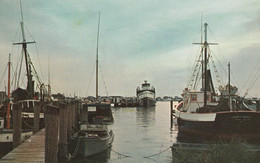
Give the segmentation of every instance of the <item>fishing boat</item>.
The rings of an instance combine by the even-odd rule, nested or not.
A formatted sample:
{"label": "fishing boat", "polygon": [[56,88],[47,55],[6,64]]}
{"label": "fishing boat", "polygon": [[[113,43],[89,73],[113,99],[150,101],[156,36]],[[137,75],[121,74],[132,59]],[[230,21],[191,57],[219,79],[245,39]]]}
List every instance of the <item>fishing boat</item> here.
{"label": "fishing boat", "polygon": [[148,83],[147,80],[145,80],[141,87],[142,88],[138,87],[137,87],[136,91],[138,100],[139,100],[140,104],[140,106],[155,106],[156,102],[155,95],[155,88]]}
{"label": "fishing boat", "polygon": [[78,146],[78,153],[77,155],[85,157],[87,157],[95,155],[105,151],[110,147],[113,141],[114,137],[112,130],[109,131],[106,125],[98,124],[83,124],[80,126],[80,130],[74,134],[72,138],[75,144],[74,146]]}
{"label": "fishing boat", "polygon": [[113,141],[114,137],[112,130],[108,131],[107,125],[111,124],[115,121],[113,117],[110,103],[99,101],[98,90],[98,46],[99,34],[100,16],[99,12],[98,27],[97,41],[96,62],[96,97],[95,101],[83,105],[83,108],[81,114],[81,119],[78,131],[73,134],[70,146],[74,147],[75,151],[79,151],[74,156],[79,156],[88,157],[106,151],[111,145]]}
{"label": "fishing boat", "polygon": [[[211,58],[209,55],[209,45],[215,45],[217,44],[207,42],[207,30],[208,24],[204,23],[204,42],[195,44],[201,44],[201,51],[198,63],[203,65],[194,67],[202,67],[201,75],[202,73],[202,86],[201,90],[194,90],[196,84],[191,85],[189,88],[185,88],[182,95],[184,100],[177,105],[174,115],[177,120],[178,128],[179,132],[195,137],[206,138],[205,140],[216,139],[226,139],[241,138],[247,140],[259,140],[260,136],[260,127],[260,111],[253,111],[244,106],[243,99],[236,95],[237,88],[235,86],[231,86],[230,81],[230,63],[228,70],[228,84],[219,88],[220,94],[216,93],[213,83],[210,69],[208,69],[209,59]],[[196,76],[200,70],[196,69],[193,73],[191,81],[195,79],[199,79],[198,75]]]}
{"label": "fishing boat", "polygon": [[[33,73],[36,78],[38,85],[37,85],[41,90],[41,96],[46,92],[44,85],[40,79],[33,64],[27,49],[27,45],[36,42],[34,41],[26,41],[22,11],[22,5],[20,2],[21,16],[20,28],[21,27],[22,42],[14,43],[12,45],[22,45],[22,51],[21,55],[23,55],[19,64],[23,65],[22,64],[24,58],[25,62],[27,81],[27,87],[24,89],[20,88],[19,85],[20,71],[18,76],[15,81],[15,89],[11,94],[10,87],[11,89],[10,76],[11,76],[10,72],[11,65],[10,56],[9,54],[8,71],[8,93],[7,91],[8,100],[6,100],[6,104],[2,107],[1,113],[2,113],[0,120],[0,149],[5,151],[11,151],[8,149],[12,149],[13,139],[13,127],[11,122],[12,118],[12,108],[15,103],[19,103],[22,110],[22,127],[21,140],[23,141],[30,137],[33,133],[33,123],[35,108],[40,107],[39,104],[40,100],[43,100],[43,96],[39,97],[39,93],[35,91],[35,83],[33,79]],[[44,115],[42,107],[39,114],[39,127],[35,127],[35,129],[44,128]],[[19,67],[22,68],[22,66]]]}

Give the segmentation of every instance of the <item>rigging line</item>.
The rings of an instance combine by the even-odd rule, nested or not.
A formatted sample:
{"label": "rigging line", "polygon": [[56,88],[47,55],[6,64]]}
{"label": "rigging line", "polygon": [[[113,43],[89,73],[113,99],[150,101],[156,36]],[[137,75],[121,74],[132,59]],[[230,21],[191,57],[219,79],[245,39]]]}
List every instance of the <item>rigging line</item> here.
{"label": "rigging line", "polygon": [[100,71],[103,81],[106,92],[107,97],[108,95],[108,93],[105,81],[103,75],[103,73],[101,69],[100,64],[99,67]]}
{"label": "rigging line", "polygon": [[194,84],[193,86],[193,90],[196,90],[197,87],[201,77],[200,75],[200,78],[198,78],[200,73],[202,72],[200,71],[202,66],[200,63],[199,68],[197,71],[197,72]]}
{"label": "rigging line", "polygon": [[3,74],[2,75],[0,83],[0,85],[1,87],[4,79],[4,78],[6,75],[8,65],[7,63],[7,66],[6,66]]}
{"label": "rigging line", "polygon": [[225,68],[224,69],[224,65],[223,67],[220,61],[216,56],[213,51],[212,52],[210,48],[209,51],[209,52],[215,57],[217,62],[220,66],[220,67],[227,77],[227,72]]}
{"label": "rigging line", "polygon": [[[215,36],[209,25],[208,26],[209,31],[213,38],[213,40],[216,40],[216,42],[219,42]],[[221,54],[223,54],[220,48],[218,47],[220,46],[217,46],[219,50],[221,53],[220,52],[222,59],[223,57],[224,61],[228,61],[226,57],[224,57],[226,56]]]}
{"label": "rigging line", "polygon": [[89,88],[92,80],[92,79],[95,68],[96,65],[94,64],[93,70],[91,76],[87,89],[86,94],[86,98],[88,95]]}
{"label": "rigging line", "polygon": [[44,81],[44,77],[41,64],[39,56],[38,47],[37,43],[36,45],[35,43],[36,47],[36,51],[39,64],[41,73],[42,80]]}
{"label": "rigging line", "polygon": [[[253,68],[250,74],[245,83],[244,83],[242,88],[244,89],[246,85],[249,81],[250,79],[251,81],[252,76],[255,72],[256,75],[258,71],[257,70],[257,66],[259,66],[259,64],[258,64],[260,61],[260,57],[259,59],[256,63],[256,64]],[[258,68],[259,70],[260,67]]]}
{"label": "rigging line", "polygon": [[246,97],[247,96],[249,91],[254,85],[259,78],[260,77],[260,73],[258,76],[252,84],[251,87],[248,88],[245,92],[243,96],[244,97]]}
{"label": "rigging line", "polygon": [[32,39],[32,40],[36,42],[34,38],[28,29],[25,23],[24,25],[26,30],[29,34]]}
{"label": "rigging line", "polygon": [[[19,87],[19,83],[21,72],[23,61],[22,63],[23,59],[23,55],[24,57],[23,53],[23,49],[21,53],[21,58],[19,71],[17,79],[17,89]],[[19,64],[18,63],[18,65],[19,65]]]}
{"label": "rigging line", "polygon": [[[197,53],[196,55],[197,57],[195,59],[196,62],[194,62],[194,66],[193,64],[191,71],[192,70],[190,73],[190,75],[189,79],[187,83],[188,84],[187,88],[190,88],[188,87],[193,85],[193,83],[191,83],[194,76],[195,71],[197,71],[196,68],[196,66],[197,68],[200,61],[201,56],[202,54],[198,51],[200,51],[200,48],[199,48]],[[198,53],[199,53],[201,54],[199,56]]]}
{"label": "rigging line", "polygon": [[249,88],[250,89],[251,89],[259,78],[260,76],[260,72],[257,77],[256,75],[255,78],[253,81],[252,83],[251,81],[251,84]]}
{"label": "rigging line", "polygon": [[[214,71],[216,74],[217,81],[222,84],[224,84],[224,83],[221,77],[220,78],[219,72],[218,72],[216,67],[215,62],[213,59],[213,54],[211,55],[210,56],[211,60],[214,70]],[[210,53],[211,54],[211,50]]]}

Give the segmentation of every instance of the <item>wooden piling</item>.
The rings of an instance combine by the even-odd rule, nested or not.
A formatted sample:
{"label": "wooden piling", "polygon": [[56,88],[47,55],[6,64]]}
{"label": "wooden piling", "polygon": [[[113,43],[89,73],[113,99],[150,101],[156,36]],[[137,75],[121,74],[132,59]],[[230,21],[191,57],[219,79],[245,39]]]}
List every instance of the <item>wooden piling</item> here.
{"label": "wooden piling", "polygon": [[40,117],[40,106],[39,102],[35,102],[34,105],[34,113],[33,128],[33,132],[34,134],[39,131]]}
{"label": "wooden piling", "polygon": [[170,104],[170,111],[171,125],[171,129],[173,126],[173,101],[171,99]]}
{"label": "wooden piling", "polygon": [[22,119],[21,114],[22,110],[22,106],[21,104],[23,103],[18,102],[13,105],[13,148],[15,148],[22,143],[21,139],[22,125]]}
{"label": "wooden piling", "polygon": [[60,111],[59,107],[51,105],[47,105],[47,107],[45,113],[45,125],[46,129],[45,146],[45,162],[54,162],[52,163],[58,162],[58,142],[59,124],[59,115]]}
{"label": "wooden piling", "polygon": [[59,136],[59,162],[66,162],[68,158],[67,159],[68,149],[67,150],[68,141],[67,133],[68,127],[68,108],[66,104],[64,103],[60,103],[60,120],[59,131],[60,129]]}
{"label": "wooden piling", "polygon": [[67,132],[69,139],[72,135],[73,133],[72,126],[73,128],[73,123],[72,116],[73,118],[72,111],[72,104],[70,103],[66,106],[68,106],[68,132]]}
{"label": "wooden piling", "polygon": [[260,106],[259,102],[260,100],[256,100],[256,111],[260,111]]}

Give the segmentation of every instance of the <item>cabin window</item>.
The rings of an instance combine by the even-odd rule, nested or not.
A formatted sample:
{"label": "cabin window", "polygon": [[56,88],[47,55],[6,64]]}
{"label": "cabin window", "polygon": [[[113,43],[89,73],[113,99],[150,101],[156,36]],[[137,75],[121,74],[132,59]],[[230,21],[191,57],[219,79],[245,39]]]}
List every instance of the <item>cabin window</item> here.
{"label": "cabin window", "polygon": [[198,95],[195,94],[191,95],[191,101],[197,101],[197,96]]}

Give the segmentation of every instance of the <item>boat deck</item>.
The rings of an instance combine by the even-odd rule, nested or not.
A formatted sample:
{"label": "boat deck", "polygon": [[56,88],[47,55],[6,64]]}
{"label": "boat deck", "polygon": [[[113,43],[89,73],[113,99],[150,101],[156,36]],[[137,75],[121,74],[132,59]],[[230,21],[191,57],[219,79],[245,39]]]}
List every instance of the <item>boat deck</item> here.
{"label": "boat deck", "polygon": [[43,129],[41,130],[29,138],[23,143],[17,147],[12,151],[0,159],[0,163],[21,162],[32,162],[30,163],[37,162],[45,162],[45,129]]}

